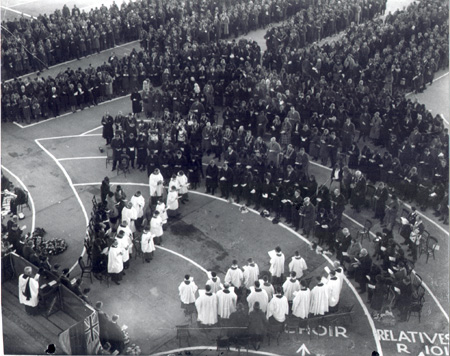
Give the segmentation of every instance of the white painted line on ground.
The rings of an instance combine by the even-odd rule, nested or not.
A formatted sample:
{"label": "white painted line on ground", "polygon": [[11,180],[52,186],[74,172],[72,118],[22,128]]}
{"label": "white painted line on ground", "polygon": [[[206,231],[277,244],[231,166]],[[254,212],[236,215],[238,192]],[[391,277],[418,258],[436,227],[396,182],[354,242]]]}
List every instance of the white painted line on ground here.
{"label": "white painted line on ground", "polygon": [[37,18],[33,16],[22,12],[23,11],[18,11],[14,9],[0,5],[0,7],[6,10],[22,15],[35,19]]}
{"label": "white painted line on ground", "polygon": [[[150,356],[166,356],[170,354],[177,354],[181,352],[187,351],[204,350],[208,351],[217,352],[217,345],[213,346],[195,346],[176,349],[167,351],[150,354]],[[262,351],[256,351],[249,349],[245,352],[260,355],[271,356],[281,356],[281,355],[273,353]],[[231,347],[228,351],[236,352],[240,353],[241,351],[244,352],[242,349],[239,349]]]}
{"label": "white painted line on ground", "polygon": [[80,136],[84,136],[103,127],[104,126],[99,126],[95,128],[85,132],[80,135]]}
{"label": "white painted line on ground", "polygon": [[27,125],[23,126],[18,124],[19,123],[14,122],[15,124],[24,129],[31,127],[48,122],[59,118],[67,116],[74,113],[69,112],[71,113],[67,113],[57,116],[58,117],[53,117],[37,122]]}
{"label": "white painted line on ground", "polygon": [[[422,279],[422,284],[431,296],[437,305],[438,307],[444,315],[448,322],[449,320],[449,316],[445,309],[443,308],[441,304],[437,298],[423,280]],[[344,212],[343,216],[345,217],[355,224],[362,228],[365,227],[357,221],[346,214]],[[377,237],[376,236],[371,230],[370,233],[373,237]],[[416,275],[416,271],[413,270],[413,271]]]}
{"label": "white painted line on ground", "polygon": [[14,121],[13,124],[14,124],[22,129],[26,127]]}
{"label": "white painted line on ground", "polygon": [[59,139],[74,138],[81,138],[90,137],[101,136],[101,134],[87,134],[83,136],[77,135],[73,135],[61,136],[53,137],[41,138],[37,139],[40,141],[53,140]]}
{"label": "white painted line on ground", "polygon": [[195,266],[201,270],[206,274],[208,275],[208,271],[197,263],[189,258],[179,253],[161,246],[155,245],[156,248],[160,249],[173,254],[187,261]]}
{"label": "white painted line on ground", "polygon": [[107,157],[105,156],[93,156],[89,157],[72,157],[56,159],[59,161],[79,160],[96,159],[104,159]]}
{"label": "white painted line on ground", "polygon": [[318,163],[314,161],[310,160],[309,163],[314,165],[325,169],[329,171],[333,171],[332,170],[331,168]]}
{"label": "white painted line on ground", "polygon": [[4,170],[16,180],[22,187],[22,188],[28,192],[28,197],[31,207],[32,216],[31,229],[31,233],[33,233],[35,229],[35,215],[36,213],[35,208],[34,201],[29,190],[19,177],[16,175],[3,165],[1,165],[2,169]]}
{"label": "white painted line on ground", "polygon": [[41,1],[39,0],[31,0],[23,2],[22,2],[8,6],[11,8],[20,6],[31,3]]}

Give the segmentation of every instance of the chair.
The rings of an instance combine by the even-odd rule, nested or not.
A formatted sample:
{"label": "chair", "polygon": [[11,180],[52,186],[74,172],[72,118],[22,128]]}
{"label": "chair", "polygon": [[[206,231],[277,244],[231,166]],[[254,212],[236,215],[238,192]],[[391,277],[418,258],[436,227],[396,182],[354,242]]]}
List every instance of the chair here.
{"label": "chair", "polygon": [[277,343],[278,346],[279,344],[279,339],[283,330],[284,326],[283,324],[273,324],[269,321],[268,327],[267,330],[268,344],[270,347],[270,343],[271,339],[272,338],[276,339]]}
{"label": "chair", "polygon": [[416,313],[418,317],[418,319],[420,324],[421,318],[421,312],[423,308],[423,306],[425,302],[425,291],[424,287],[420,285],[417,289],[413,294],[412,299],[413,299],[410,306],[408,306],[407,315],[407,320],[408,322],[412,313]]}
{"label": "chair", "polygon": [[353,304],[349,306],[345,306],[339,307],[339,313],[343,313],[348,314],[343,316],[344,318],[348,316],[350,318],[350,322],[353,323],[352,315],[355,304]]}
{"label": "chair", "polygon": [[296,334],[298,340],[299,334],[299,319],[292,315],[287,318],[287,319],[285,327],[285,331],[290,334],[292,334],[292,331],[295,335]]}
{"label": "chair", "polygon": [[370,243],[370,232],[372,225],[372,221],[368,219],[367,218],[364,224],[363,229],[357,232],[357,237],[358,239],[360,236],[361,244],[366,237],[369,241]]}
{"label": "chair", "polygon": [[246,350],[246,354],[248,354],[249,346],[251,339],[251,337],[247,335],[241,335],[239,336],[234,338],[233,342],[232,343],[237,350],[239,355],[242,348],[245,348]]}
{"label": "chair", "polygon": [[90,240],[89,239],[85,239],[84,241],[84,245],[86,252],[87,257],[87,261],[88,265],[92,265],[92,245]]}
{"label": "chair", "polygon": [[92,266],[90,265],[86,265],[83,260],[83,258],[81,255],[78,259],[78,263],[81,270],[81,278],[82,278],[87,274],[91,281],[91,283],[93,283],[92,276]]}
{"label": "chair", "polygon": [[126,174],[127,172],[130,173],[130,162],[129,158],[126,158],[129,156],[125,156],[120,159],[117,169],[117,175],[119,175],[121,170],[124,174],[125,178],[126,178]]}
{"label": "chair", "polygon": [[[217,347],[216,351],[227,351],[227,355],[230,348],[230,341],[228,337],[224,336],[218,336],[216,340],[216,343]],[[222,354],[221,352],[220,354]]]}
{"label": "chair", "polygon": [[181,347],[181,343],[183,339],[185,339],[189,347],[190,345],[190,336],[189,325],[185,324],[183,325],[176,325],[177,334],[176,337],[177,338],[179,343],[179,347]]}
{"label": "chair", "polygon": [[92,199],[93,209],[94,212],[97,212],[99,205],[97,201],[95,194]]}
{"label": "chair", "polygon": [[113,156],[114,154],[113,149],[110,147],[109,146],[106,150],[107,155],[106,158],[106,168],[108,167],[108,163],[113,162],[114,160]]}
{"label": "chair", "polygon": [[374,204],[374,197],[376,190],[375,186],[371,184],[367,184],[366,188],[365,201],[365,205],[372,208]]}
{"label": "chair", "polygon": [[426,240],[426,247],[425,252],[427,257],[426,259],[426,263],[428,263],[429,257],[432,256],[433,256],[433,260],[435,260],[435,251],[440,248],[439,247],[437,238],[436,238],[432,236],[428,236],[428,237]]}

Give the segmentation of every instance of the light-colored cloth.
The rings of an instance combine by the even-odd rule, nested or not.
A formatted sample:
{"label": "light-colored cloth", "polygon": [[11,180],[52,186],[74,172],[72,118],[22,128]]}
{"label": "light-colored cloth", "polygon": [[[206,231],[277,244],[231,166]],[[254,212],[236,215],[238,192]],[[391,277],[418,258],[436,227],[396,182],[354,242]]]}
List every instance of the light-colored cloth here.
{"label": "light-colored cloth", "polygon": [[179,194],[184,194],[188,193],[188,179],[185,174],[181,175],[183,176],[177,175],[177,180],[179,188]]}
{"label": "light-colored cloth", "polygon": [[198,288],[194,281],[190,280],[191,281],[184,281],[180,284],[178,289],[179,291],[179,295],[182,303],[187,304],[193,303],[196,301],[195,294]]}
{"label": "light-colored cloth", "polygon": [[197,309],[198,316],[197,320],[204,325],[215,325],[218,321],[218,303],[217,298],[215,294],[211,294],[205,293],[207,294],[202,295],[195,301],[195,305]]}
{"label": "light-colored cloth", "polygon": [[243,274],[244,280],[244,284],[247,289],[250,289],[250,287],[254,286],[255,281],[257,281],[259,277],[259,268],[257,264],[253,263],[243,267],[244,271]]}
{"label": "light-colored cloth", "polygon": [[135,232],[136,230],[134,221],[138,218],[138,214],[135,208],[133,207],[129,208],[125,207],[122,210],[122,217],[121,221],[127,221],[128,225],[132,232]]}
{"label": "light-colored cloth", "polygon": [[311,298],[311,292],[309,288],[305,288],[307,289],[300,289],[297,293],[296,291],[295,296],[293,300],[292,311],[293,315],[300,318],[304,319],[308,318],[310,308]]}
{"label": "light-colored cloth", "polygon": [[[18,288],[19,300],[20,304],[23,304],[32,307],[36,307],[39,302],[38,296],[39,292],[39,283],[36,277],[32,278],[23,274],[19,276]],[[28,300],[25,295],[26,287],[29,280],[30,296]],[[37,275],[38,279],[40,277]]]}
{"label": "light-colored cloth", "polygon": [[170,210],[177,210],[179,206],[178,199],[178,192],[175,190],[168,192],[167,201],[167,209]]}
{"label": "light-colored cloth", "polygon": [[288,301],[292,301],[294,298],[294,293],[300,290],[300,284],[298,280],[296,279],[294,279],[288,278],[284,283],[282,287],[283,289],[284,295],[287,297]]}
{"label": "light-colored cloth", "polygon": [[149,182],[150,196],[162,196],[163,192],[163,181],[164,179],[161,173],[157,174],[152,173],[149,177]]}
{"label": "light-colored cloth", "polygon": [[208,285],[211,287],[211,291],[212,293],[216,293],[220,290],[222,289],[221,282],[220,278],[216,276],[210,279],[206,282],[206,285]]}
{"label": "light-colored cloth", "polygon": [[284,273],[284,269],[285,257],[283,253],[281,252],[282,253],[278,253],[271,258],[270,263],[270,268],[269,270],[272,275],[272,276],[279,277]]}
{"label": "light-colored cloth", "polygon": [[336,269],[336,277],[339,279],[340,283],[340,287],[342,291],[342,289],[344,278],[344,272],[342,268],[338,268],[340,269]]}
{"label": "light-colored cloth", "polygon": [[130,202],[132,203],[132,204],[137,213],[137,218],[139,218],[143,217],[144,212],[145,200],[143,196],[141,194],[139,197],[135,195],[131,198]]}
{"label": "light-colored cloth", "polygon": [[[123,262],[127,262],[129,260],[129,256],[132,251],[132,245],[133,247],[132,240],[132,235],[126,232],[123,238],[117,238],[115,239],[118,243],[120,247],[124,249],[123,260]],[[125,230],[125,231],[130,229],[128,227],[124,228],[119,226],[118,231],[119,234],[121,228]]]}
{"label": "light-colored cloth", "polygon": [[150,253],[156,250],[154,243],[154,240],[153,240],[155,236],[150,232],[145,232],[147,233],[143,233],[141,237],[141,248],[143,253]]}
{"label": "light-colored cloth", "polygon": [[341,287],[339,278],[335,277],[336,278],[332,278],[328,281],[327,286],[329,290],[329,307],[335,307],[339,302]]}
{"label": "light-colored cloth", "polygon": [[111,246],[109,249],[108,256],[108,273],[119,273],[123,271],[123,256],[125,252],[124,248],[120,247],[121,246],[115,247]]}
{"label": "light-colored cloth", "polygon": [[267,319],[268,319],[272,316],[279,322],[284,322],[286,318],[286,317],[289,313],[289,307],[287,298],[284,296],[275,295],[271,300],[268,305],[267,312]]}
{"label": "light-colored cloth", "polygon": [[159,237],[163,235],[163,230],[162,225],[163,227],[163,222],[160,216],[155,216],[157,217],[152,217],[152,218],[150,222],[150,231],[154,236]]}
{"label": "light-colored cloth", "polygon": [[231,313],[232,313],[237,310],[236,309],[237,295],[235,293],[228,290],[228,294],[225,290],[220,290],[216,293],[218,305],[217,307],[218,309],[218,314],[221,318],[226,319],[228,319]]}
{"label": "light-colored cloth", "polygon": [[260,305],[260,309],[265,313],[266,313],[268,304],[269,302],[269,297],[266,291],[262,289],[254,289],[252,291],[247,298],[247,300],[249,308],[249,313],[254,310],[254,304],[258,301]]}
{"label": "light-colored cloth", "polygon": [[157,204],[155,210],[158,211],[159,211],[161,219],[163,223],[163,224],[167,223],[168,217],[166,210],[166,206],[164,202],[161,202]]}
{"label": "light-colored cloth", "polygon": [[307,266],[305,261],[302,257],[298,256],[294,256],[289,264],[289,272],[296,272],[296,278],[299,279],[303,276],[303,271],[307,269]]}
{"label": "light-colored cloth", "polygon": [[230,267],[232,268],[229,268],[225,277],[225,282],[230,284],[237,288],[240,288],[243,282],[243,273],[239,268],[235,267]]}
{"label": "light-colored cloth", "polygon": [[311,292],[310,313],[317,315],[323,315],[329,311],[329,290],[327,286],[321,283],[313,288]]}
{"label": "light-colored cloth", "polygon": [[275,293],[275,291],[273,285],[269,282],[267,282],[267,286],[263,280],[260,280],[260,283],[261,289],[265,290],[268,296],[269,300],[270,301],[273,297]]}

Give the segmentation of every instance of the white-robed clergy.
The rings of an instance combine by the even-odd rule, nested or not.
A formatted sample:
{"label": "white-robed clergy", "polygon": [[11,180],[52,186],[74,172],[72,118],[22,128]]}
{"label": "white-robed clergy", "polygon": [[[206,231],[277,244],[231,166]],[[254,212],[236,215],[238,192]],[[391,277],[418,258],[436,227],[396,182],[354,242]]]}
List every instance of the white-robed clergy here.
{"label": "white-robed clergy", "polygon": [[247,300],[249,308],[249,313],[253,311],[254,310],[254,306],[256,302],[259,302],[260,308],[264,313],[266,313],[268,304],[269,302],[269,297],[266,291],[261,288],[261,284],[260,281],[255,281],[254,286],[254,288],[252,288],[251,293],[248,295]]}
{"label": "white-robed clergy", "polygon": [[178,288],[181,302],[181,308],[188,310],[194,310],[195,308],[194,304],[196,300],[196,296],[195,295],[198,289],[198,288],[193,278],[189,275],[185,275],[184,280],[180,284]]}
{"label": "white-robed clergy", "polygon": [[329,311],[329,290],[327,286],[321,282],[321,277],[317,277],[318,283],[311,291],[310,312],[314,315],[323,315]]}
{"label": "white-robed clergy", "polygon": [[173,217],[177,215],[178,215],[179,201],[178,203],[179,198],[177,189],[175,185],[169,185],[169,192],[167,196],[167,212],[168,216],[172,216]]}
{"label": "white-robed clergy", "polygon": [[158,210],[155,210],[152,217],[150,221],[150,231],[155,237],[155,243],[158,245],[162,245],[163,227],[163,223],[162,219]]}
{"label": "white-robed clergy", "polygon": [[259,275],[259,269],[258,265],[254,262],[252,258],[248,258],[248,265],[243,267],[243,272],[244,284],[247,289],[249,289],[254,286],[255,282],[258,281]]}
{"label": "white-robed clergy", "polygon": [[292,309],[292,313],[297,317],[304,319],[308,318],[310,308],[311,292],[309,288],[307,288],[306,283],[303,279],[300,283],[301,286],[299,291],[296,292],[293,300]]}
{"label": "white-robed clergy", "polygon": [[138,217],[137,212],[130,201],[122,210],[122,220],[120,221],[127,221],[129,227],[133,233],[136,231],[135,225],[135,221]]}
{"label": "white-robed clergy", "polygon": [[300,284],[296,277],[296,273],[294,271],[290,273],[290,277],[286,279],[282,286],[284,294],[290,303],[291,302],[292,302],[294,298],[294,293],[300,290]]}
{"label": "white-robed clergy", "polygon": [[285,256],[284,255],[281,251],[281,247],[277,246],[274,251],[269,251],[269,256],[271,257],[270,261],[270,265],[269,272],[271,273],[272,277],[272,283],[275,284],[281,284],[282,282],[284,271]]}
{"label": "white-robed clergy", "polygon": [[197,311],[197,319],[201,324],[206,325],[215,325],[218,321],[218,305],[217,296],[211,292],[211,288],[208,284],[205,287],[205,293],[200,295],[195,302],[195,304]]}
{"label": "white-robed clergy", "polygon": [[344,271],[342,267],[341,266],[339,261],[334,261],[333,265],[334,265],[335,270],[336,274],[336,277],[339,279],[340,283],[340,288],[342,289],[344,278]]}
{"label": "white-robed clergy", "polygon": [[[289,308],[288,301],[286,297],[282,295],[282,288],[278,286],[276,295],[271,299],[268,305],[267,310],[267,319],[272,322],[275,321],[279,323],[285,323],[286,317],[289,313]],[[273,319],[270,318],[273,317]]]}
{"label": "white-robed clergy", "polygon": [[119,246],[117,238],[110,247],[108,253],[108,267],[107,265],[108,272],[111,276],[112,281],[119,285],[119,281],[121,280],[122,276],[122,272],[124,268],[123,256],[125,252],[124,248]]}
{"label": "white-robed clergy", "polygon": [[141,249],[144,255],[144,260],[149,264],[152,259],[154,250],[155,251],[156,250],[154,242],[154,236],[151,232],[149,226],[145,226],[143,230],[143,232],[141,236]]}
{"label": "white-robed clergy", "polygon": [[159,211],[161,219],[162,219],[163,225],[167,223],[168,217],[166,209],[166,206],[162,198],[159,198],[157,204],[155,208],[155,211]]}
{"label": "white-robed clergy", "polygon": [[294,271],[296,273],[296,277],[297,279],[301,279],[305,270],[307,269],[307,265],[303,257],[301,257],[298,251],[295,251],[295,255],[293,256],[291,261],[289,264],[289,271],[292,272]]}
{"label": "white-robed clergy", "polygon": [[339,278],[336,276],[336,272],[334,271],[330,271],[330,277],[328,281],[327,286],[329,290],[329,310],[332,311],[336,311],[338,303],[339,303],[341,290],[341,286]]}
{"label": "white-robed clergy", "polygon": [[220,277],[217,276],[216,272],[212,272],[208,274],[209,278],[207,282],[206,281],[206,285],[210,285],[211,286],[211,290],[213,293],[217,293],[218,291],[222,289]]}
{"label": "white-robed clergy", "polygon": [[270,301],[275,293],[275,291],[273,285],[271,284],[267,275],[264,275],[262,280],[259,281],[261,286],[261,289],[265,290],[268,296],[269,300]]}
{"label": "white-robed clergy", "polygon": [[184,203],[184,201],[188,200],[188,189],[189,185],[187,176],[185,175],[183,171],[179,171],[177,175],[176,180],[178,184],[179,189],[179,193],[182,198],[182,203]]}
{"label": "white-robed clergy", "polygon": [[163,194],[163,183],[164,179],[158,168],[157,168],[150,174],[149,179],[150,198],[158,197],[161,197]]}
{"label": "white-robed clergy", "polygon": [[25,306],[25,309],[28,314],[33,315],[37,314],[39,311],[38,307],[39,301],[38,294],[39,296],[39,274],[36,274],[34,278],[32,276],[32,267],[28,266],[24,268],[24,273],[19,276],[18,285],[19,302]]}
{"label": "white-robed clergy", "polygon": [[144,213],[145,201],[145,200],[140,191],[137,191],[130,200],[130,202],[137,213],[137,218],[136,220],[143,218]]}
{"label": "white-robed clergy", "polygon": [[129,234],[127,234],[125,230],[118,228],[117,233],[115,240],[118,243],[119,247],[123,248],[123,253],[122,258],[124,265],[125,270],[129,267],[130,261],[130,255],[132,247],[132,239]]}
{"label": "white-robed clergy", "polygon": [[229,286],[226,282],[224,285],[224,289],[217,291],[216,295],[218,304],[217,307],[218,311],[218,315],[223,319],[228,319],[231,313],[237,310],[236,309],[237,296],[234,291],[230,291]]}
{"label": "white-robed clergy", "polygon": [[239,288],[242,286],[243,282],[243,274],[242,270],[238,268],[237,260],[232,260],[232,265],[228,270],[225,277],[225,282],[235,287],[235,288]]}

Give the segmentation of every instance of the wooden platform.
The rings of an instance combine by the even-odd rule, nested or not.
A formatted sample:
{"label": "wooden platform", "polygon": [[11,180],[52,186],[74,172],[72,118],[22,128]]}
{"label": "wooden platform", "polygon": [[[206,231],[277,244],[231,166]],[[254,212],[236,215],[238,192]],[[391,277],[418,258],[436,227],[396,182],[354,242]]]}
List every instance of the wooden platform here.
{"label": "wooden platform", "polygon": [[48,344],[55,344],[57,354],[62,354],[58,340],[58,334],[77,322],[63,311],[58,311],[47,318],[41,315],[33,316],[28,315],[25,311],[24,306],[19,304],[17,283],[16,285],[13,280],[2,284],[1,295],[1,301],[3,325],[3,333],[4,354],[45,354]]}

